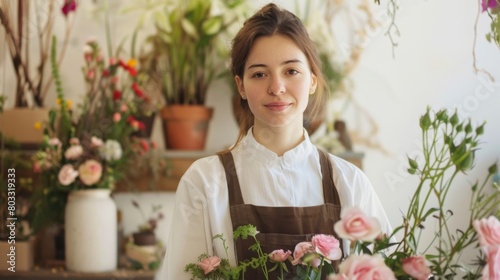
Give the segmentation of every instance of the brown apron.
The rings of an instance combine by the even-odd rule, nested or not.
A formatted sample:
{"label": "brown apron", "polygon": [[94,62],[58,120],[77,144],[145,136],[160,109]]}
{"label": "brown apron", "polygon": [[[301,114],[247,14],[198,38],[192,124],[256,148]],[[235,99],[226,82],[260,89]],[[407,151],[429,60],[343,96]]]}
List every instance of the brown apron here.
{"label": "brown apron", "polygon": [[[310,241],[315,234],[324,234],[333,235],[338,238],[334,230],[334,225],[340,218],[341,205],[338,193],[332,178],[332,167],[327,154],[318,148],[323,182],[323,192],[325,204],[316,206],[304,207],[268,207],[245,204],[243,200],[233,158],[231,153],[218,154],[225,170],[228,186],[230,213],[234,231],[240,226],[251,224],[255,226],[260,233],[256,235],[263,252],[268,254],[277,249],[289,250],[293,253],[296,244],[305,241]],[[249,260],[253,257],[257,257],[257,253],[248,249],[254,242],[253,237],[246,240],[239,239],[234,243],[237,255],[237,261]],[[247,270],[244,279],[265,279],[260,268]],[[274,273],[270,273],[270,279],[277,279],[279,269]],[[287,279],[293,278],[293,273],[284,278]],[[288,261],[289,271],[294,271]],[[337,262],[333,264],[335,269],[339,266]],[[323,272],[322,279],[326,277]]]}

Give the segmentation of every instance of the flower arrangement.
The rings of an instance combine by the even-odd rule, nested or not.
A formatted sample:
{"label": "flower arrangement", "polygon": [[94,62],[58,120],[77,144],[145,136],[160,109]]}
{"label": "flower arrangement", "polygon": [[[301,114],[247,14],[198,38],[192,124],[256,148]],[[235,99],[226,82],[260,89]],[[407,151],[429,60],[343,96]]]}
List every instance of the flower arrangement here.
{"label": "flower arrangement", "polygon": [[[110,60],[106,66],[97,42],[91,41],[85,45],[84,52],[85,64],[82,70],[87,88],[87,92],[82,103],[79,107],[80,115],[75,118],[72,102],[66,99],[62,91],[58,68],[55,62],[55,42],[53,43],[52,58],[53,74],[58,95],[57,108],[50,110],[48,123],[38,125],[44,129],[44,141],[33,158],[35,171],[42,173],[43,186],[38,202],[43,209],[50,208],[54,209],[52,218],[47,220],[62,221],[66,196],[69,191],[100,188],[113,189],[117,181],[123,178],[133,151],[131,147],[131,134],[143,128],[143,124],[133,117],[139,103],[148,102],[140,86],[135,82],[136,72],[133,59],[126,63],[121,60]],[[57,201],[58,207],[49,207]],[[40,215],[44,215],[43,211],[38,211]]]}
{"label": "flower arrangement", "polygon": [[[337,271],[330,273],[326,279],[331,280],[358,279],[431,279],[456,279],[461,276],[466,279],[500,279],[500,210],[498,206],[500,199],[500,188],[496,183],[490,184],[490,178],[499,171],[496,164],[489,167],[488,174],[482,183],[477,182],[472,186],[469,206],[470,214],[468,218],[460,217],[467,222],[465,229],[454,229],[450,224],[454,212],[446,208],[446,197],[459,173],[467,173],[474,165],[474,154],[478,148],[478,137],[484,132],[484,124],[474,129],[470,121],[461,121],[456,112],[451,117],[445,109],[435,113],[428,110],[420,119],[423,143],[423,159],[408,158],[408,172],[419,177],[420,181],[412,197],[402,223],[389,234],[383,234],[376,218],[368,216],[356,207],[344,209],[340,220],[333,226],[339,238],[350,241],[350,252],[344,252],[345,257],[340,264]],[[283,263],[288,261],[297,268],[293,279],[321,279],[322,267],[329,267],[329,261],[340,259],[341,254],[338,242],[333,236],[315,235],[312,240],[298,243],[294,252],[278,250],[271,252],[261,252],[258,240],[254,237],[259,233],[256,228],[250,225],[237,229],[234,233],[234,238],[253,236],[256,242],[250,249],[259,252],[259,258],[243,261],[236,267],[231,267],[227,260],[205,254],[200,255],[197,263],[190,263],[184,269],[192,275],[192,279],[237,279],[247,269],[262,269],[268,276],[267,263],[275,264],[271,269],[280,268],[280,279],[284,279],[282,274],[286,267]],[[462,255],[469,246],[481,247],[476,260],[469,265],[464,264],[461,260]],[[426,229],[431,229],[435,237],[429,242],[424,242],[421,237]],[[434,229],[428,224],[435,224]]]}

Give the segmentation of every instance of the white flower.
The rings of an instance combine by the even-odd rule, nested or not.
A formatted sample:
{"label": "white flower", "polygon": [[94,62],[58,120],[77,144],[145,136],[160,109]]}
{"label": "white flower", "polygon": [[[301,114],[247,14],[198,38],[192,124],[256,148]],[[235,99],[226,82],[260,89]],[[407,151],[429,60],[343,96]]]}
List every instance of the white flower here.
{"label": "white flower", "polygon": [[77,159],[83,154],[83,147],[80,145],[73,145],[66,150],[65,154],[64,154],[66,159],[76,160]]}
{"label": "white flower", "polygon": [[99,150],[101,158],[103,158],[107,161],[119,160],[122,156],[122,149],[120,143],[115,140],[106,140],[105,145],[101,146]]}

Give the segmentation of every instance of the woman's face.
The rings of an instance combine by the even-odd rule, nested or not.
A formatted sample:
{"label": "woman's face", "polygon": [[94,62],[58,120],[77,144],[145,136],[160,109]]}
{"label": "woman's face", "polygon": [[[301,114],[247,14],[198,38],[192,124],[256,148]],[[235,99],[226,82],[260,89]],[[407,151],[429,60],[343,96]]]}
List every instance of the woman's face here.
{"label": "woman's face", "polygon": [[277,127],[303,127],[303,113],[307,106],[309,95],[315,91],[317,84],[316,76],[311,72],[309,63],[305,55],[293,41],[282,35],[259,37],[253,44],[245,64],[243,77],[236,76],[235,79],[241,96],[248,101],[250,109],[255,117],[254,127],[258,128]]}

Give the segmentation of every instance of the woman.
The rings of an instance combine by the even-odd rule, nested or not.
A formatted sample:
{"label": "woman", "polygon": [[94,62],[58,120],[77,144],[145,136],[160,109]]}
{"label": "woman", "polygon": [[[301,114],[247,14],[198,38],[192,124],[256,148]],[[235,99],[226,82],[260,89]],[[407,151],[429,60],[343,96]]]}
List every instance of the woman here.
{"label": "woman", "polygon": [[[186,172],[180,182],[177,190],[175,208],[163,270],[163,279],[190,279],[189,275],[183,272],[185,264],[196,262],[199,255],[205,253],[223,258],[227,256],[221,241],[211,239],[218,234],[223,234],[227,241],[229,259],[232,265],[250,257],[248,247],[244,242],[232,242],[233,230],[241,225],[254,224],[260,232],[258,236],[266,240],[262,245],[264,252],[269,253],[275,249],[293,249],[296,244],[317,233],[334,235],[333,224],[340,219],[340,207],[359,206],[367,213],[379,218],[386,233],[391,231],[383,208],[366,176],[355,166],[335,156],[320,151],[311,142],[303,124],[303,116],[311,95],[316,94],[312,106],[318,106],[323,100],[325,82],[320,70],[320,61],[306,30],[301,22],[295,15],[269,3],[247,21],[234,39],[231,54],[231,67],[242,101],[243,113],[238,140],[228,151],[196,161]],[[348,252],[348,245],[345,241],[343,245],[344,252]],[[245,279],[258,279],[247,273]]]}

